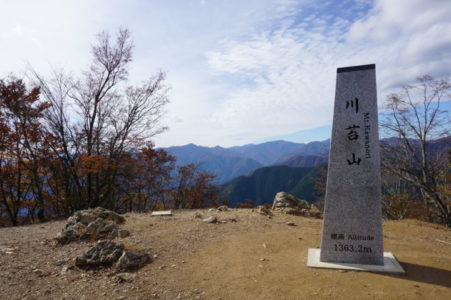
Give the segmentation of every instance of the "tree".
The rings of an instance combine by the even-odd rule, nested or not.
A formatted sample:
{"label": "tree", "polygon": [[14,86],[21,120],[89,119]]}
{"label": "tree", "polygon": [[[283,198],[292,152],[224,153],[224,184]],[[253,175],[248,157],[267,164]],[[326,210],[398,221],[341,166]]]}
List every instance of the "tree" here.
{"label": "tree", "polygon": [[79,78],[75,79],[61,72],[54,74],[53,79],[47,80],[33,71],[35,83],[41,87],[43,97],[52,105],[45,115],[49,135],[55,138],[50,146],[53,152],[55,160],[61,166],[54,166],[53,170],[59,175],[59,193],[66,203],[67,213],[88,207],[103,206],[114,208],[114,193],[121,167],[121,160],[127,152],[135,150],[149,142],[151,137],[164,131],[166,127],[159,125],[164,112],[164,107],[168,102],[167,89],[164,84],[165,74],[160,71],[139,86],[127,86],[128,72],[133,52],[133,45],[128,30],[119,30],[114,43],[107,32],[100,33],[92,49],[93,59],[89,67]]}
{"label": "tree", "polygon": [[[391,219],[395,219],[399,220],[403,219],[407,216],[412,216],[412,211],[415,210],[416,206],[419,202],[418,189],[410,183],[407,182],[396,175],[389,172],[384,168],[382,171],[382,207],[384,216]],[[422,216],[414,215],[417,218]]]}
{"label": "tree", "polygon": [[49,107],[49,103],[40,101],[39,96],[40,92],[37,87],[28,92],[24,83],[19,79],[11,78],[6,81],[0,79],[0,198],[1,208],[6,211],[13,225],[18,225],[18,215],[20,210],[26,207],[31,219],[34,219],[34,211],[39,207],[42,218],[45,204],[42,162],[45,155],[45,136],[43,132],[41,123],[44,111]]}
{"label": "tree", "polygon": [[141,148],[138,153],[129,153],[122,160],[123,167],[120,172],[120,178],[121,184],[117,186],[121,199],[117,202],[120,207],[119,209],[123,211],[125,210],[130,211],[135,210],[139,211],[152,210],[159,204],[165,205],[165,201],[170,193],[171,185],[171,172],[174,170],[175,158],[163,149],[155,149],[153,143],[148,143],[145,147]]}
{"label": "tree", "polygon": [[172,190],[172,205],[176,208],[202,208],[216,205],[219,200],[219,191],[217,186],[213,182],[215,175],[202,171],[198,171],[196,166],[192,163],[187,165],[178,167],[177,174],[174,179],[175,183]]}
{"label": "tree", "polygon": [[[451,84],[446,80],[435,80],[432,76],[426,75],[418,78],[417,83],[413,85],[402,86],[402,92],[389,95],[387,101],[387,107],[389,112],[381,123],[384,130],[395,138],[382,143],[383,156],[382,165],[383,169],[397,176],[408,183],[412,184],[419,189],[422,198],[427,208],[433,207],[442,223],[451,227],[451,211],[449,195],[442,192],[440,188],[446,175],[449,171],[446,154],[446,148],[440,149],[440,145],[449,145],[450,139],[450,125],[449,114],[441,108],[441,103],[444,97],[450,97]],[[441,143],[433,143],[437,140]]]}

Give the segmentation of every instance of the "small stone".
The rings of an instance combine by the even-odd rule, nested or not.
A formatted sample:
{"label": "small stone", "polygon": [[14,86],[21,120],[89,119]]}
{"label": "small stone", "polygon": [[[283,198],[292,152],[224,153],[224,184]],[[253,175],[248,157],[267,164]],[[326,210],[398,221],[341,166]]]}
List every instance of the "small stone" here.
{"label": "small stone", "polygon": [[291,222],[287,222],[286,225],[291,226],[296,226],[296,224],[295,223],[290,221]]}
{"label": "small stone", "polygon": [[202,218],[202,214],[199,212],[195,212],[193,216],[193,218]]}
{"label": "small stone", "polygon": [[203,219],[203,222],[206,223],[217,223],[218,221],[216,217],[215,216],[211,216],[205,219]]}
{"label": "small stone", "polygon": [[63,266],[60,272],[60,274],[65,274],[74,268],[73,266],[66,265],[64,266]]}
{"label": "small stone", "polygon": [[116,276],[117,283],[118,282],[120,283],[125,282],[129,282],[134,281],[132,280],[136,278],[136,274],[126,272],[122,273],[118,273]]}
{"label": "small stone", "polygon": [[262,247],[266,249],[267,247],[268,246],[264,243],[263,242]]}
{"label": "small stone", "polygon": [[228,211],[228,207],[225,205],[221,205],[223,206],[220,206],[216,209],[219,211]]}
{"label": "small stone", "polygon": [[41,276],[43,274],[43,270],[39,269],[35,269],[34,268],[33,273],[39,276]]}
{"label": "small stone", "polygon": [[154,259],[158,258],[158,254],[154,254],[153,257]]}
{"label": "small stone", "polygon": [[267,261],[267,259],[265,258],[261,258],[258,260],[263,261]]}

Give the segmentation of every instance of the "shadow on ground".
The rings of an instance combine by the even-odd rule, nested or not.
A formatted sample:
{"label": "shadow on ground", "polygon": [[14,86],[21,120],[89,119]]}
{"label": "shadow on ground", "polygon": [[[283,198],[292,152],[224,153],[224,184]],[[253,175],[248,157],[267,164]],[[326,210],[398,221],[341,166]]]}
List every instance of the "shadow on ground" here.
{"label": "shadow on ground", "polygon": [[400,262],[406,273],[405,275],[390,275],[396,277],[402,279],[441,286],[451,288],[451,271],[428,266],[419,265],[405,262]]}

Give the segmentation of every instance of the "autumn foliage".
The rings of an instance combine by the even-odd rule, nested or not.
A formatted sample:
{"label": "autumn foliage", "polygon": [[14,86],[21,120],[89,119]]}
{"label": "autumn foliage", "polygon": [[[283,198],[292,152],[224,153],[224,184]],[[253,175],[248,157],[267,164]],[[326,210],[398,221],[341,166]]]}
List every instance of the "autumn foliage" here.
{"label": "autumn foliage", "polygon": [[169,207],[199,207],[214,204],[217,198],[217,189],[213,183],[214,175],[199,171],[192,165],[176,167],[174,158],[162,149],[156,149],[151,141],[152,137],[164,131],[166,127],[159,125],[168,100],[164,73],[159,72],[138,86],[127,86],[129,64],[132,60],[133,46],[127,30],[120,30],[114,40],[105,32],[98,35],[97,41],[92,48],[93,60],[87,70],[78,78],[62,73],[56,73],[48,80],[34,70],[29,91],[22,80],[14,78],[0,80],[0,220],[7,218],[12,225],[68,215],[79,209],[100,206],[118,211],[144,211],[149,209]]}

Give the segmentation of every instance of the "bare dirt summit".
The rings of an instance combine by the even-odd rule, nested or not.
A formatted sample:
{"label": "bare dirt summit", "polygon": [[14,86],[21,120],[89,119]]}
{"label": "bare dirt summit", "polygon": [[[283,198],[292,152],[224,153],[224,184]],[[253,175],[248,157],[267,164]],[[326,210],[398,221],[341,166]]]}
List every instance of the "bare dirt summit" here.
{"label": "bare dirt summit", "polygon": [[[94,241],[87,240],[59,246],[53,238],[65,227],[66,221],[60,221],[14,228],[0,228],[0,299],[217,299],[451,299],[451,229],[413,220],[384,222],[384,250],[393,252],[406,271],[407,275],[394,275],[321,269],[310,269],[306,265],[308,247],[319,247],[322,220],[274,212],[271,217],[248,209],[230,209],[225,211],[191,210],[178,210],[170,217],[152,217],[148,214],[125,214],[125,222],[121,227],[130,232],[130,236],[113,239],[117,243],[121,243],[126,250],[147,252],[152,261],[135,272],[125,273],[113,267],[85,270],[75,267],[74,259],[87,251],[94,245]],[[202,220],[215,215],[217,222],[208,224]]]}

